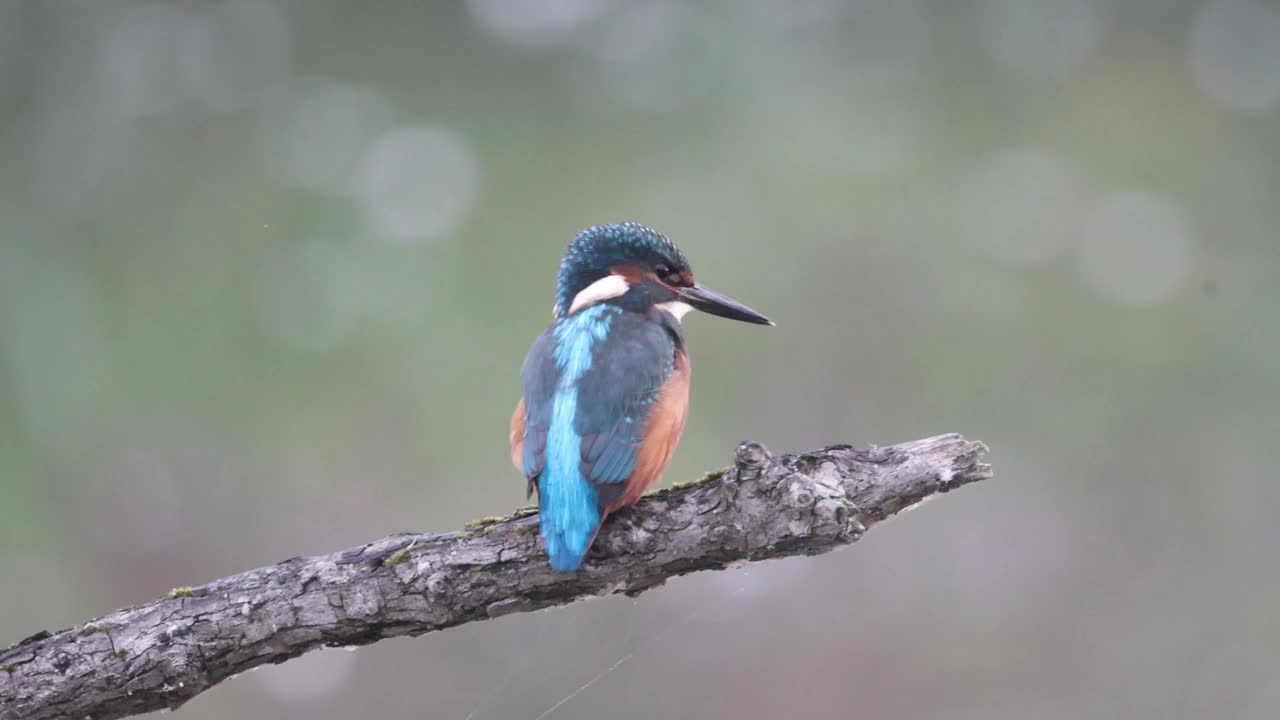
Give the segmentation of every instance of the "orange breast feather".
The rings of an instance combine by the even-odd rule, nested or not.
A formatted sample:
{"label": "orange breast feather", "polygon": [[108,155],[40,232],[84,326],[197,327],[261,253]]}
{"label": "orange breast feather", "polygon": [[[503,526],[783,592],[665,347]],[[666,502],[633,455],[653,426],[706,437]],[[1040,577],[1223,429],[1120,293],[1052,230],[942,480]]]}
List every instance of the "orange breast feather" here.
{"label": "orange breast feather", "polygon": [[683,350],[677,350],[674,368],[659,393],[648,419],[643,437],[636,451],[636,462],[633,472],[627,480],[625,490],[606,510],[606,514],[635,503],[653,483],[657,481],[667,467],[683,430],[687,416],[689,387],[691,368],[687,357]]}
{"label": "orange breast feather", "polygon": [[523,461],[522,457],[525,420],[525,404],[522,396],[518,401],[510,422],[509,439],[510,444],[511,460],[517,470],[523,474]]}

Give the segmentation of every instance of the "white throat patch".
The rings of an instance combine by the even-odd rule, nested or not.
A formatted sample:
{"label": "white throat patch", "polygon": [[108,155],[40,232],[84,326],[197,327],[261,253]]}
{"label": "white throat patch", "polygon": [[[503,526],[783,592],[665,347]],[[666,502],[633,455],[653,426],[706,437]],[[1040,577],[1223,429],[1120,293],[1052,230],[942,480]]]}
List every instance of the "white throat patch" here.
{"label": "white throat patch", "polygon": [[673,315],[677,321],[681,321],[684,315],[693,309],[692,306],[682,301],[676,300],[657,304],[657,307]]}
{"label": "white throat patch", "polygon": [[610,274],[594,282],[574,296],[567,313],[571,315],[581,309],[597,303],[623,295],[630,289],[630,285],[624,277],[616,274]]}

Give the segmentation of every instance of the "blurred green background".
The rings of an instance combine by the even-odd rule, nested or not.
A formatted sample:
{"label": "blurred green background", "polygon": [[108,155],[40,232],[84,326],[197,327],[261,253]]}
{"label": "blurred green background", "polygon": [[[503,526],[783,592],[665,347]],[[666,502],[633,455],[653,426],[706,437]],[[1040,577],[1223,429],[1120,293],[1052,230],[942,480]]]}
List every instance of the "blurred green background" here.
{"label": "blurred green background", "polygon": [[325,650],[227,682],[181,709],[181,718],[533,718],[622,658],[629,658],[550,717],[1273,718],[1280,707],[1277,547],[1280,313],[1280,5],[1269,0],[980,1],[627,2],[623,0],[471,0],[464,2],[0,0],[0,644],[292,555],[327,552],[399,530],[443,530],[524,504],[524,484],[507,462],[506,429],[527,344],[548,324],[558,254],[581,226],[624,219],[649,223],[682,244],[701,280],[769,314],[779,325],[766,331],[695,315],[687,323],[695,373],[690,424],[664,484],[725,464],[738,440],[757,439],[779,453],[837,443],[886,444],[954,430],[990,443],[997,476],[882,526],[851,550],[683,578],[635,600],[613,597],[348,651]]}

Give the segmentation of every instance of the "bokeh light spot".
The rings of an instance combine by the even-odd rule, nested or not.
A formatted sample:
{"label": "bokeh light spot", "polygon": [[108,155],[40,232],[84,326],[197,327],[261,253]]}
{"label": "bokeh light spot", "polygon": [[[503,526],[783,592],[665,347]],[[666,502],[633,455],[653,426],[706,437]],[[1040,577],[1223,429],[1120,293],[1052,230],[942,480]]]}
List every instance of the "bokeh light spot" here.
{"label": "bokeh light spot", "polygon": [[1280,7],[1252,0],[1215,0],[1201,7],[1192,21],[1188,54],[1195,81],[1199,89],[1212,101],[1228,109],[1239,111],[1262,111],[1274,108],[1280,100]]}
{"label": "bokeh light spot", "polygon": [[288,182],[312,191],[340,194],[354,189],[356,176],[365,149],[376,136],[391,126],[390,111],[380,95],[372,90],[339,85],[327,85],[307,94],[298,104],[273,145],[278,150],[278,167]]}
{"label": "bokeh light spot", "polygon": [[475,200],[479,177],[478,161],[464,138],[454,130],[441,126],[402,126],[388,131],[373,142],[366,155],[360,181],[360,196],[365,213],[376,230],[387,239],[404,242],[434,238],[455,229]]}
{"label": "bokeh light spot", "polygon": [[533,48],[544,48],[564,45],[610,7],[613,3],[606,0],[467,0],[466,7],[473,20],[489,33],[511,44]]}
{"label": "bokeh light spot", "polygon": [[1181,207],[1158,195],[1133,191],[1108,195],[1087,215],[1082,233],[1080,252],[1081,271],[1086,282],[1104,297],[1124,304],[1149,305],[1169,300],[1185,281],[1190,270],[1193,240],[1188,221]]}

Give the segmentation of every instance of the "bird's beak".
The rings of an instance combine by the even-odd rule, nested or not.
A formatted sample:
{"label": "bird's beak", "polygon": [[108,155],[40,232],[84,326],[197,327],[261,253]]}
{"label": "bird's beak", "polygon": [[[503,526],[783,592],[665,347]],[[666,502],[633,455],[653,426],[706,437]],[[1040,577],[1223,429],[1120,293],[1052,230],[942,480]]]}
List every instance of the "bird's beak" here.
{"label": "bird's beak", "polygon": [[775,325],[767,317],[736,301],[726,296],[699,285],[677,290],[682,300],[694,308],[721,317],[756,324]]}

